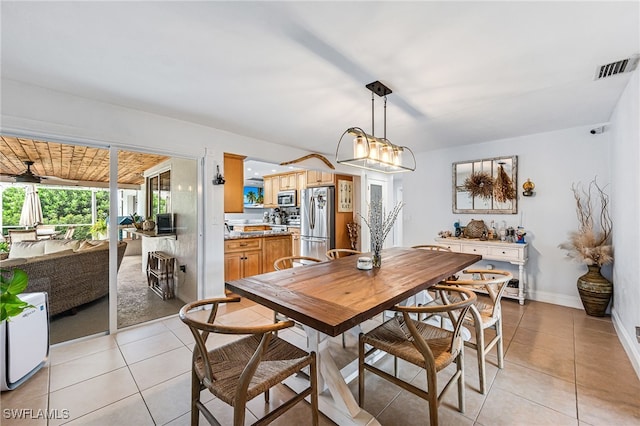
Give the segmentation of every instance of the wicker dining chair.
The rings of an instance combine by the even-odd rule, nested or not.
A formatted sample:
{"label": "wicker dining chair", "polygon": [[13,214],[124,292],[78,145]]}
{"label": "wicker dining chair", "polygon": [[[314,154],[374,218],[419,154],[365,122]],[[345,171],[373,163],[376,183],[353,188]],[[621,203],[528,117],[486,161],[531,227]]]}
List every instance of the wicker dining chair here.
{"label": "wicker dining chair", "polygon": [[[463,319],[477,298],[473,291],[464,288],[436,285],[434,289],[440,292],[450,292],[460,294],[459,301],[452,303],[424,306],[404,306],[396,305],[393,310],[401,313],[365,334],[361,334],[359,340],[358,384],[359,390],[359,405],[363,408],[365,397],[365,371],[371,372],[428,401],[430,425],[438,425],[438,406],[445,392],[457,381],[458,391],[458,408],[461,413],[465,411],[464,386],[464,344],[461,334],[462,322],[459,318]],[[366,362],[366,358],[376,350],[380,350],[424,369],[426,374],[427,384],[426,391],[398,378],[397,371],[390,374]],[[453,325],[451,331],[413,319],[411,314],[432,314],[434,313],[449,314]],[[453,362],[456,364],[456,371],[438,396],[437,374]],[[370,349],[365,352],[365,345],[369,345]],[[443,300],[448,301],[445,295]]]}
{"label": "wicker dining chair", "polygon": [[274,269],[277,271],[294,267],[296,263],[304,264],[304,262],[318,263],[323,261],[321,259],[305,256],[287,256],[276,259],[274,262]]}
{"label": "wicker dining chair", "polygon": [[348,249],[331,249],[326,252],[326,257],[330,260],[338,259],[338,258],[352,255],[361,254],[362,252],[356,250]]}
{"label": "wicker dining chair", "polygon": [[[501,298],[509,282],[513,277],[510,272],[498,270],[468,269],[462,273],[475,275],[479,279],[458,279],[454,281],[449,280],[445,281],[446,285],[455,286],[464,286],[479,290],[488,294],[489,302],[478,301],[471,308],[465,319],[464,323],[475,330],[475,342],[469,341],[464,342],[466,346],[476,349],[478,364],[480,393],[486,394],[486,356],[494,346],[496,346],[498,366],[501,370],[504,365],[504,356],[501,309]],[[495,331],[495,335],[489,342],[485,343],[484,330],[492,327]]]}
{"label": "wicker dining chair", "polygon": [[[180,309],[179,317],[190,328],[195,340],[192,365],[191,410],[191,426],[198,425],[200,411],[211,424],[220,424],[200,399],[201,390],[207,389],[216,397],[234,408],[233,426],[245,426],[246,403],[260,394],[264,394],[265,402],[269,401],[269,390],[292,375],[300,372],[308,366],[310,385],[259,420],[256,424],[268,424],[308,396],[311,403],[311,416],[313,425],[318,425],[318,401],[316,356],[314,352],[309,353],[275,336],[273,332],[293,326],[293,322],[289,321],[257,326],[229,326],[215,323],[215,318],[220,304],[240,302],[240,297],[228,297],[202,300],[187,304]],[[211,334],[249,335],[240,339],[213,349],[207,349],[207,340]],[[195,311],[203,307],[211,307],[208,317],[204,322],[206,311]]]}
{"label": "wicker dining chair", "polygon": [[[415,245],[410,248],[434,251],[452,252],[450,248],[445,246],[432,244],[425,244],[421,245]],[[429,303],[437,299],[437,294],[431,294],[428,290],[424,290],[424,299]],[[417,296],[415,296],[416,300],[417,302]]]}
{"label": "wicker dining chair", "polygon": [[[314,263],[319,263],[323,261],[316,258],[304,256],[287,256],[279,258],[274,261],[274,269],[277,271],[294,267],[298,263],[302,266],[302,261]],[[286,321],[291,319],[283,314],[274,311],[274,323],[281,321]],[[295,325],[300,328],[303,328],[301,323],[295,322]]]}

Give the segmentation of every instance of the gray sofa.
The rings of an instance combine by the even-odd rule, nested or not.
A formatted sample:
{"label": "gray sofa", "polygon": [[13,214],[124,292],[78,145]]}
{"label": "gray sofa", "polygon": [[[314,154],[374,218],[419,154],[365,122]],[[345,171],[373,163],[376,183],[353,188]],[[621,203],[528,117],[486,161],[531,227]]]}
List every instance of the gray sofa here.
{"label": "gray sofa", "polygon": [[[109,293],[109,256],[108,243],[100,245],[102,246],[85,249],[80,248],[76,251],[69,250],[23,259],[9,259],[0,262],[0,268],[9,270],[16,268],[24,270],[28,276],[28,284],[26,292],[47,292],[48,294],[50,316],[72,309],[86,303],[99,299]],[[126,242],[120,241],[118,245],[117,254],[117,265],[119,269],[127,246]]]}

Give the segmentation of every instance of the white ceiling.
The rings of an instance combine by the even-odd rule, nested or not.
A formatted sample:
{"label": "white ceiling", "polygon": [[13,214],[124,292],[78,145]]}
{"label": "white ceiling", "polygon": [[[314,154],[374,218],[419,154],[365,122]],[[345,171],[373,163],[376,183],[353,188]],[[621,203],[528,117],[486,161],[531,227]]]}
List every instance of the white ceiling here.
{"label": "white ceiling", "polygon": [[[229,2],[2,2],[2,77],[219,128],[273,142],[332,155],[343,130],[354,125],[371,130],[371,95],[364,85],[379,79],[395,92],[388,97],[388,137],[393,143],[409,146],[417,152],[572,127],[606,122],[629,77],[629,73],[593,82],[596,67],[639,53],[639,2]],[[376,136],[382,131],[382,102],[376,101]]]}

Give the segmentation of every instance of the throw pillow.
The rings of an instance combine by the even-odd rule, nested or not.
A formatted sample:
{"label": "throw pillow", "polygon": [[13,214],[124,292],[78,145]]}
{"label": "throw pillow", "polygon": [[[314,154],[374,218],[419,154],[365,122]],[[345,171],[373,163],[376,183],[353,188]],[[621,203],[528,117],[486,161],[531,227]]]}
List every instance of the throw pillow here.
{"label": "throw pillow", "polygon": [[26,258],[44,255],[45,254],[44,250],[45,248],[44,241],[16,241],[11,244],[11,248],[9,254],[9,259],[22,258]]}
{"label": "throw pillow", "polygon": [[65,239],[67,240],[44,240],[45,246],[44,250],[44,254],[50,254],[68,250],[77,250],[81,242],[77,240]]}
{"label": "throw pillow", "polygon": [[85,240],[80,243],[80,245],[76,251],[81,251],[95,249],[101,249],[107,248],[108,250],[109,244],[108,240]]}

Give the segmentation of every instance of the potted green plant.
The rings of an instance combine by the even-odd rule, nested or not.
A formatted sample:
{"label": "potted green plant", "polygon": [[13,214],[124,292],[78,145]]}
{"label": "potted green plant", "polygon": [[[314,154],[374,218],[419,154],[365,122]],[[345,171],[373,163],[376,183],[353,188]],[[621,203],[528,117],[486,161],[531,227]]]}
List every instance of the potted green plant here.
{"label": "potted green plant", "polygon": [[14,269],[10,278],[6,274],[10,271],[6,270],[0,270],[0,322],[4,321],[19,315],[26,309],[33,306],[21,300],[18,295],[24,291],[28,284],[28,277],[25,271],[18,269]]}
{"label": "potted green plant", "polygon": [[132,222],[134,226],[137,230],[141,230],[142,229],[142,225],[141,216],[134,212],[134,213],[130,215]]}
{"label": "potted green plant", "polygon": [[3,260],[7,258],[9,253],[9,243],[5,241],[1,241],[0,244],[0,260]]}
{"label": "potted green plant", "polygon": [[90,227],[90,232],[93,238],[94,239],[98,240],[99,239],[104,239],[106,238],[107,228],[106,220],[104,219],[99,219]]}

